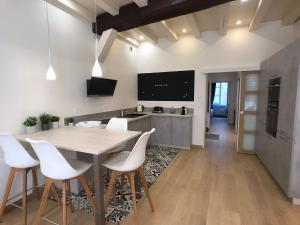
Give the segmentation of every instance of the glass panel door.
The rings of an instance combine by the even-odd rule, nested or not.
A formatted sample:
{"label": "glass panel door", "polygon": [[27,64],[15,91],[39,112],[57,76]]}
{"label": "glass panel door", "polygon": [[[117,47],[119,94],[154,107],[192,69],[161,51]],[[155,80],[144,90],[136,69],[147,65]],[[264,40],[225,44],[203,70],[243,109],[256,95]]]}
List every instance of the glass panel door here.
{"label": "glass panel door", "polygon": [[240,72],[240,92],[239,105],[240,103],[239,111],[238,134],[237,151],[241,153],[251,154],[255,154],[255,137],[257,114],[258,89],[259,73],[258,71],[254,71],[250,72]]}

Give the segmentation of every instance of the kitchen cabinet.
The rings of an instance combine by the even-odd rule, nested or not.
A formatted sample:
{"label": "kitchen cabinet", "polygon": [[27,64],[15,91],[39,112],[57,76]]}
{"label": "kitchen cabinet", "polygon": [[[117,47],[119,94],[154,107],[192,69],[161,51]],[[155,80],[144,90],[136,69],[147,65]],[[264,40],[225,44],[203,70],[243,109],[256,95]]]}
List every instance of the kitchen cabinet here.
{"label": "kitchen cabinet", "polygon": [[151,144],[170,145],[172,145],[172,139],[171,130],[172,132],[171,125],[171,121],[172,123],[171,117],[167,116],[152,116],[151,119],[151,127],[156,129],[156,131],[152,134],[151,139]]}
{"label": "kitchen cabinet", "polygon": [[192,117],[176,116],[160,116],[152,115],[151,120],[151,126],[156,129],[156,132],[152,135],[151,140],[151,144],[153,144],[173,147],[177,148],[190,149],[192,142]]}

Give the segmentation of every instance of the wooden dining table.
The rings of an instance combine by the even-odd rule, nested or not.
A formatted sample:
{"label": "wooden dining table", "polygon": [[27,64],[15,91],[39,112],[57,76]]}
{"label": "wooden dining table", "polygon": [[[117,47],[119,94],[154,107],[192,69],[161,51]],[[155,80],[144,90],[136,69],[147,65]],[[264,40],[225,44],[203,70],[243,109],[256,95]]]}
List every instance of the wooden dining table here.
{"label": "wooden dining table", "polygon": [[70,126],[64,126],[59,128],[46,131],[41,131],[36,133],[30,134],[17,135],[16,138],[21,142],[26,142],[26,138],[37,140],[43,140],[47,141],[55,146],[59,149],[89,154],[93,156],[94,180],[95,200],[96,205],[95,218],[95,225],[105,225],[104,196],[103,171],[103,167],[104,153],[122,144],[139,136],[142,132],[134,131],[111,131],[106,129],[96,128],[86,128]]}

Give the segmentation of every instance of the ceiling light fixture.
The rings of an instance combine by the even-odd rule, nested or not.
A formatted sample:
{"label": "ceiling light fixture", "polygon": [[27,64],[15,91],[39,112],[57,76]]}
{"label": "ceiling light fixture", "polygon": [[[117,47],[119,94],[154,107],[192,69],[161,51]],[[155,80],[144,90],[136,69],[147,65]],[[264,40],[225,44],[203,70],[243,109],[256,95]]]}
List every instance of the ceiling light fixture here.
{"label": "ceiling light fixture", "polygon": [[241,25],[242,23],[241,19],[240,21],[239,19],[236,23],[236,25]]}
{"label": "ceiling light fixture", "polygon": [[52,62],[51,45],[51,38],[49,24],[48,6],[48,1],[46,0],[46,10],[47,24],[48,40],[48,53],[49,63],[49,67],[46,75],[46,79],[49,80],[56,80],[56,75],[54,70],[52,66]]}
{"label": "ceiling light fixture", "polygon": [[95,13],[95,20],[96,18],[95,27],[95,61],[92,72],[92,77],[98,77],[98,78],[103,76],[102,70],[98,59],[98,43],[97,34],[98,36],[97,30],[98,32],[97,27],[97,19],[96,4],[96,0],[94,1]]}
{"label": "ceiling light fixture", "polygon": [[241,2],[248,2],[248,0],[241,0]]}
{"label": "ceiling light fixture", "polygon": [[182,30],[182,33],[186,33],[187,31],[184,27]]}
{"label": "ceiling light fixture", "polygon": [[139,38],[140,40],[144,40],[145,39],[143,35],[140,35]]}

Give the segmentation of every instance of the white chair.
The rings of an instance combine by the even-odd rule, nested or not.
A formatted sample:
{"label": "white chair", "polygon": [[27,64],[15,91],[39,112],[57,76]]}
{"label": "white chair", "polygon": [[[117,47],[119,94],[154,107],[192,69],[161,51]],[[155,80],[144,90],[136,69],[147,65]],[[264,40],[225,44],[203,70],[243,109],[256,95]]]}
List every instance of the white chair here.
{"label": "white chair", "polygon": [[[35,225],[41,224],[41,220],[42,216],[46,203],[50,188],[55,182],[60,181],[63,183],[62,187],[63,195],[62,199],[63,203],[63,225],[67,225],[67,192],[70,192],[70,179],[78,179],[87,194],[88,200],[94,211],[95,209],[95,203],[85,177],[83,174],[92,166],[92,164],[76,160],[66,160],[56,147],[46,141],[37,141],[29,139],[26,139],[32,146],[36,154],[40,160],[40,165],[42,174],[46,177],[46,184],[45,188],[40,205],[40,207],[35,221]],[[72,212],[72,205],[71,210]]]}
{"label": "white chair", "polygon": [[16,139],[6,133],[0,133],[0,146],[4,152],[4,160],[6,164],[10,167],[10,170],[5,189],[1,205],[0,212],[0,222],[2,219],[9,195],[16,172],[21,172],[23,176],[23,195],[22,202],[23,220],[23,224],[27,225],[27,175],[30,170],[32,171],[33,189],[38,197],[38,186],[37,181],[36,170],[39,165],[39,161],[33,158]]}
{"label": "white chair", "polygon": [[[127,119],[123,118],[111,118],[108,123],[106,127],[107,130],[116,131],[127,131],[128,129],[128,123]],[[115,153],[118,152],[123,151],[127,144],[127,142],[124,143],[106,152],[105,154]]]}
{"label": "white chair", "polygon": [[154,127],[150,132],[146,132],[142,135],[140,137],[131,152],[127,151],[123,151],[119,153],[114,157],[104,162],[104,166],[109,169],[113,171],[110,180],[108,190],[105,196],[105,201],[104,205],[106,210],[112,193],[114,188],[116,177],[120,175],[126,174],[130,183],[132,193],[133,207],[134,212],[136,212],[136,202],[135,183],[134,178],[135,174],[134,172],[138,172],[140,176],[142,184],[146,193],[152,212],[154,209],[148,188],[146,180],[142,166],[146,158],[146,146],[151,134],[155,132]]}

